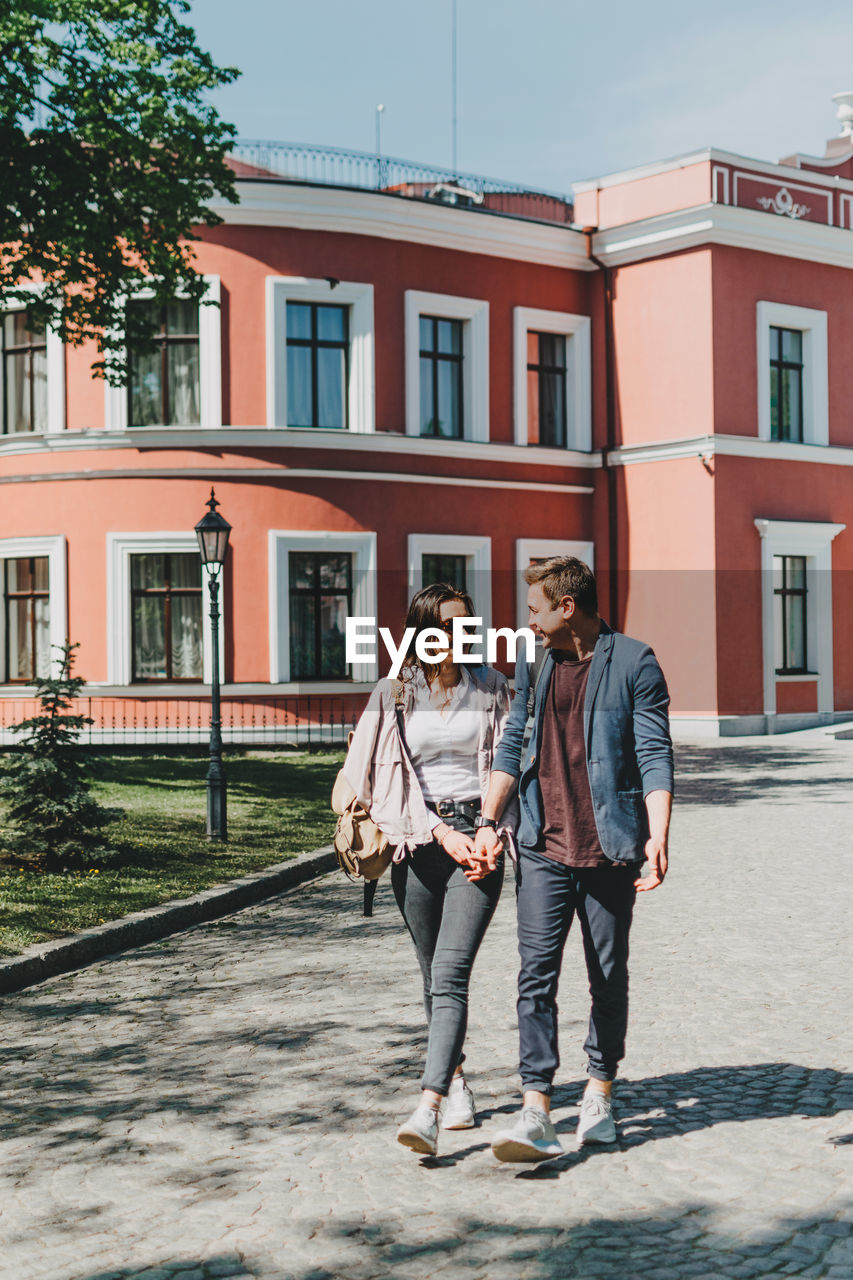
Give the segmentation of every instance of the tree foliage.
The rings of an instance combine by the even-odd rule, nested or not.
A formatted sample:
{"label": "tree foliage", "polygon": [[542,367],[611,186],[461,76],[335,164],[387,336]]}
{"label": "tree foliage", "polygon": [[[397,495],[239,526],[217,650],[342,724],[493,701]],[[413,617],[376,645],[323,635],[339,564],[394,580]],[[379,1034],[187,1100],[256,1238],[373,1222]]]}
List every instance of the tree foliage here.
{"label": "tree foliage", "polygon": [[65,642],[57,675],[37,678],[35,693],[41,707],[40,713],[13,726],[13,731],[24,736],[20,747],[4,768],[0,790],[12,828],[3,842],[29,866],[47,870],[65,870],[85,865],[106,848],[101,828],[115,815],[100,805],[90,794],[89,774],[94,760],[77,745],[82,731],[92,720],[70,710],[86,681],[72,674],[76,645]]}
{"label": "tree foliage", "polygon": [[[207,205],[215,195],[236,202],[233,175],[225,161],[234,133],[207,100],[208,93],[239,75],[235,68],[219,68],[197,44],[195,32],[184,20],[189,0],[6,0],[0,8],[0,268],[0,301],[26,301],[34,322],[54,325],[64,340],[75,345],[94,338],[101,355],[95,370],[116,383],[125,375],[126,299],[146,285],[162,303],[179,294],[200,301],[205,282],[193,269],[193,227],[221,222]],[[21,281],[45,282],[37,294],[20,289]],[[145,329],[127,336],[145,340]]]}

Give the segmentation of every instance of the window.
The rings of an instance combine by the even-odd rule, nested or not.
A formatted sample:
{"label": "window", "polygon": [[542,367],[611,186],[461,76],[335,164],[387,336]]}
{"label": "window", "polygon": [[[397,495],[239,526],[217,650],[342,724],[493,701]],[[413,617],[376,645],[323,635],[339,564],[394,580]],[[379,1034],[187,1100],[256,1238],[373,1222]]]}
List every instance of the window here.
{"label": "window", "polygon": [[15,434],[29,432],[45,432],[48,428],[47,364],[47,333],[43,327],[33,327],[25,308],[7,312],[2,317],[2,383],[3,387],[2,428],[4,434]]}
{"label": "window", "polygon": [[463,396],[463,338],[461,321],[430,316],[420,316],[420,435],[457,439],[463,438],[464,413]]}
{"label": "window", "polygon": [[565,448],[566,442],[566,335],[527,331],[528,444]]}
{"label": "window", "polygon": [[309,279],[294,277],[267,277],[267,422],[270,427],[346,429],[354,432],[371,433],[375,430],[374,384],[373,286],[330,279]]}
{"label": "window", "polygon": [[49,561],[47,555],[22,558],[9,558],[4,560],[1,567],[4,575],[4,638],[5,670],[2,675],[3,682],[10,683],[26,682],[49,674],[50,653]]}
{"label": "window", "polygon": [[560,448],[588,452],[592,446],[591,373],[591,323],[589,317],[547,310],[516,307],[514,311],[514,369],[515,441],[516,445]]}
{"label": "window", "polygon": [[345,661],[345,621],[352,609],[352,558],[350,554],[313,551],[290,551],[289,556],[290,623],[290,666],[292,679],[326,680],[348,678],[349,670]]}
{"label": "window", "polygon": [[288,302],[286,310],[286,334],[288,426],[300,427],[346,428],[348,423],[347,405],[348,369],[348,309],[338,305]]}
{"label": "window", "polygon": [[127,384],[115,387],[107,384],[105,388],[105,429],[118,431],[133,428],[159,427],[218,428],[222,423],[220,279],[216,276],[205,276],[206,290],[202,303],[194,303],[187,299],[176,299],[162,307],[143,293],[128,304],[128,309],[139,317],[147,315],[156,330],[152,346],[141,345],[136,351],[129,342]]}
{"label": "window", "polygon": [[803,441],[803,335],[801,331],[771,326],[770,331],[770,388],[771,440]]}
{"label": "window", "polygon": [[331,531],[269,530],[269,568],[270,680],[274,685],[302,681],[301,689],[311,691],[311,682],[317,682],[319,693],[331,690],[335,681],[341,681],[341,692],[350,690],[353,681],[366,682],[377,679],[377,660],[345,664],[345,629],[347,617],[377,618],[376,533],[368,532],[355,533]]}
{"label": "window", "polygon": [[135,311],[140,321],[151,323],[155,329],[154,348],[137,352],[129,349],[128,424],[132,426],[171,425],[198,425],[200,421],[199,305],[188,300],[177,300],[162,307],[147,301],[133,301],[128,308]]}
{"label": "window", "polygon": [[759,302],[757,306],[758,434],[760,439],[779,443],[827,445],[829,441],[828,394],[827,312],[777,303]]}
{"label": "window", "polygon": [[409,435],[448,440],[457,439],[485,442],[489,440],[489,307],[486,301],[408,290],[405,295],[406,430]]}
{"label": "window", "polygon": [[[777,683],[813,681],[817,684],[817,712],[824,715],[834,711],[832,579],[832,542],[846,525],[817,522],[779,521],[757,518],[755,523],[761,538],[761,559],[764,715],[775,718],[777,706]],[[771,719],[767,731],[774,731]]]}
{"label": "window", "polygon": [[453,554],[427,553],[422,556],[422,566],[421,577],[424,586],[436,583],[443,583],[452,585],[463,591],[467,591],[467,584],[468,556]]}
{"label": "window", "polygon": [[775,610],[776,672],[784,675],[808,672],[807,649],[807,603],[806,558],[802,556],[773,556]]}
{"label": "window", "polygon": [[449,534],[414,534],[408,536],[409,596],[433,582],[447,582],[466,590],[472,599],[476,615],[482,617],[486,627],[491,626],[492,600],[491,541],[489,537]]}
{"label": "window", "polygon": [[157,681],[201,680],[203,675],[202,604],[201,561],[197,553],[177,554],[139,554],[130,556],[132,682]]}

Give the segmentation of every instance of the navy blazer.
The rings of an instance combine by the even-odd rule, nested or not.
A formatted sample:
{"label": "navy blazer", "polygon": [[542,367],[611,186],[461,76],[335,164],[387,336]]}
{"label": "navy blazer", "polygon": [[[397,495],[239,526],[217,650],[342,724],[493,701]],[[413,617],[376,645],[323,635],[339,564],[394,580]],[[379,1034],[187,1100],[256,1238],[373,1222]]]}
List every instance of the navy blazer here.
{"label": "navy blazer", "polygon": [[[654,790],[673,791],[673,758],[668,715],[669,696],[663,673],[650,646],[613,631],[603,622],[592,656],[584,704],[584,733],[589,781],[595,818],[602,850],[612,861],[636,861],[644,859],[644,845],[650,834],[644,797]],[[519,847],[534,850],[542,847],[544,818],[538,768],[544,706],[554,666],[553,656],[547,652],[536,692],[533,730],[525,761],[520,759],[527,714],[530,668],[523,655],[517,663],[515,681],[516,694],[491,768],[519,777],[520,820],[516,836]]]}

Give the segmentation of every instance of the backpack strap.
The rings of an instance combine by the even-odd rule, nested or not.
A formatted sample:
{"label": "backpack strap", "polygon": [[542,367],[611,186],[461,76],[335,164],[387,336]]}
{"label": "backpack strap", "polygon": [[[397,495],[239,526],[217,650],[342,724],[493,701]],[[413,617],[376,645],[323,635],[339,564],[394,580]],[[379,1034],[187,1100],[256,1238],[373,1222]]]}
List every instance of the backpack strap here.
{"label": "backpack strap", "polygon": [[536,695],[541,677],[547,652],[541,644],[536,650],[534,661],[528,664],[529,684],[527,698],[527,717],[523,736],[520,761],[523,768],[533,731]]}

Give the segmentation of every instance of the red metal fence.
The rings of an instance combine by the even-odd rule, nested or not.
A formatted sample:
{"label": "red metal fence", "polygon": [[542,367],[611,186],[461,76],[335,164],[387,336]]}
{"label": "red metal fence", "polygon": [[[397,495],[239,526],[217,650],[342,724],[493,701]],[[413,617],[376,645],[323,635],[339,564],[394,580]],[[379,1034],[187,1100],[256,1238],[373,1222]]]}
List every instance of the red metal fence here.
{"label": "red metal fence", "polygon": [[[339,746],[345,744],[349,730],[353,728],[364,698],[354,697],[245,696],[221,698],[222,742],[236,745],[282,747],[314,745]],[[200,744],[208,741],[210,722],[210,698],[198,697],[131,698],[126,697],[93,696],[78,698],[70,711],[91,720],[81,735],[81,745],[124,745],[128,746]],[[39,712],[38,702],[31,698],[1,698],[0,703],[0,746],[12,746],[21,739],[10,727]]]}

